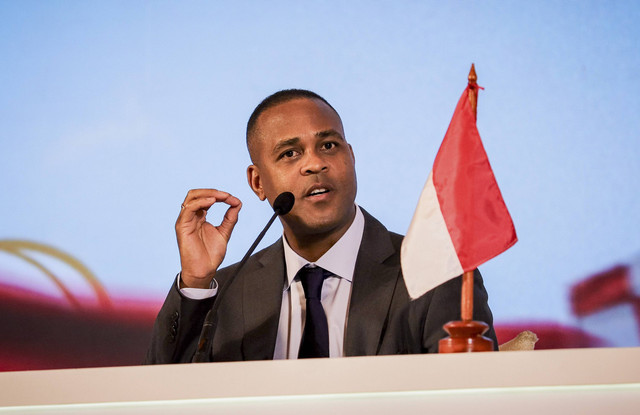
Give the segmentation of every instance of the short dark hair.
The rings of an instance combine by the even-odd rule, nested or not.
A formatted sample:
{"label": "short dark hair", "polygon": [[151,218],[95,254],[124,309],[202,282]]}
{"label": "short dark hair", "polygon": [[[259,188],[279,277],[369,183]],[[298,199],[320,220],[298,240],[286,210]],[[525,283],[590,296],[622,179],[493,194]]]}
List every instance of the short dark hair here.
{"label": "short dark hair", "polygon": [[297,99],[316,99],[321,101],[328,105],[338,116],[340,118],[338,113],[328,101],[316,93],[309,90],[301,89],[287,89],[276,92],[265,98],[253,111],[247,123],[246,134],[246,142],[247,148],[252,159],[253,160],[250,143],[251,139],[255,132],[257,121],[260,115],[266,110],[281,104]]}

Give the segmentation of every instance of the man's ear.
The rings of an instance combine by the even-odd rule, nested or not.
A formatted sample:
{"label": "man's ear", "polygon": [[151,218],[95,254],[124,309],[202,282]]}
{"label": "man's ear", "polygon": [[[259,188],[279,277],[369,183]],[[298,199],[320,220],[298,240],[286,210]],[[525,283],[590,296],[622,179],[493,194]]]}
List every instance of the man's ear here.
{"label": "man's ear", "polygon": [[351,144],[348,144],[349,149],[351,154],[352,159],[354,163],[355,166],[355,157]]}
{"label": "man's ear", "polygon": [[262,186],[262,182],[260,174],[259,167],[255,165],[250,165],[247,169],[247,178],[249,185],[252,189],[254,193],[258,196],[261,201],[264,201],[266,197]]}

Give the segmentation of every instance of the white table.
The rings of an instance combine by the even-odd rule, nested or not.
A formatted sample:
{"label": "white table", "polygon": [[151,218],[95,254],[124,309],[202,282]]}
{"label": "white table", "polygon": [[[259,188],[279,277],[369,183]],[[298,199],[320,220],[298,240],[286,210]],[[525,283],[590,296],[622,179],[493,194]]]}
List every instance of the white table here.
{"label": "white table", "polygon": [[196,414],[211,413],[236,414],[257,412],[263,414],[346,414],[461,413],[465,411],[492,414],[502,413],[547,415],[553,413],[592,414],[640,414],[640,348],[603,348],[439,355],[421,355],[324,359],[146,366],[13,372],[0,373],[0,413],[59,414]]}

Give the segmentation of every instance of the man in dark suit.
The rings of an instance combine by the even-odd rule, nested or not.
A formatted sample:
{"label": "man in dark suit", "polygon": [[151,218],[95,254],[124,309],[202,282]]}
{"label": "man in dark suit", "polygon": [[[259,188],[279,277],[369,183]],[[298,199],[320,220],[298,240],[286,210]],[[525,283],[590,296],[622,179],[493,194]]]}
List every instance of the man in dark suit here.
{"label": "man in dark suit", "polygon": [[[291,191],[296,200],[291,212],[281,217],[284,238],[252,256],[233,282],[225,286],[237,264],[218,271],[242,203],[228,193],[213,189],[192,189],[185,198],[176,226],[182,269],[157,318],[146,363],[190,362],[195,352],[205,316],[216,300],[218,286],[224,286],[226,291],[217,311],[217,327],[211,349],[206,351],[207,360],[222,361],[304,357],[301,345],[311,335],[306,330],[316,322],[310,322],[308,287],[300,282],[305,272],[315,268],[322,270],[321,293],[321,313],[328,339],[320,356],[345,356],[436,352],[439,339],[446,335],[441,326],[448,321],[459,319],[460,279],[452,280],[411,301],[407,293],[400,267],[400,248],[402,236],[389,232],[384,226],[355,203],[357,185],[353,150],[346,140],[340,116],[328,102],[313,92],[302,90],[284,90],[266,98],[254,111],[247,125],[247,144],[253,164],[247,168],[248,183],[256,195],[272,204],[280,192]],[[475,272],[475,319],[493,324],[481,276]],[[219,227],[206,222],[206,211],[218,201],[230,205]],[[487,336],[496,339],[492,326]]]}

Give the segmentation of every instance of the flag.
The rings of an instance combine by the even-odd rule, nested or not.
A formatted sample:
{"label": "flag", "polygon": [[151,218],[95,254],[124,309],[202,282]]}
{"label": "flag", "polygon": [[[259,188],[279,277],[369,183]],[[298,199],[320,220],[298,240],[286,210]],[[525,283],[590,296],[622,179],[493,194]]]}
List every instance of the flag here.
{"label": "flag", "polygon": [[573,315],[578,318],[579,326],[586,332],[606,340],[609,347],[635,347],[640,346],[640,254],[630,260],[593,275],[576,283],[571,287],[569,296]]}
{"label": "flag", "polygon": [[476,126],[475,116],[468,98],[471,86],[467,86],[459,101],[448,129],[434,162],[433,168],[424,187],[411,223],[401,249],[401,264],[406,285],[411,297],[416,298],[433,288],[465,272],[470,271],[512,246],[517,240],[514,226],[495,179]]}

